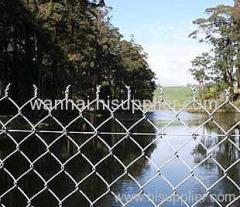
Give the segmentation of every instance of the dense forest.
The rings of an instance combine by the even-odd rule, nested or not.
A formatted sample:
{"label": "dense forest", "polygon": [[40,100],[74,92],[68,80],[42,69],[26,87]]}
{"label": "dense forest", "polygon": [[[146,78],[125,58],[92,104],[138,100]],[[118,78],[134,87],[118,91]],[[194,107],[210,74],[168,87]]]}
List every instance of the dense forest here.
{"label": "dense forest", "polygon": [[239,98],[240,86],[240,0],[235,0],[234,6],[230,6],[220,5],[215,8],[210,8],[206,10],[207,18],[200,18],[193,22],[200,28],[189,36],[198,39],[202,43],[207,43],[210,47],[209,51],[204,52],[201,56],[196,57],[192,62],[192,67],[190,71],[201,87],[202,91],[202,98],[206,99],[219,97],[219,96],[226,88],[230,88],[236,100]]}
{"label": "dense forest", "polygon": [[102,85],[101,97],[121,98],[126,92],[125,85],[131,86],[134,97],[139,98],[152,98],[155,87],[155,75],[150,68],[146,60],[147,56],[142,47],[133,40],[129,41],[125,40],[119,30],[111,24],[111,20],[108,15],[110,8],[106,6],[104,1],[71,0],[0,0],[0,88],[5,87],[7,83],[12,83],[11,94],[16,100],[23,100],[32,96],[32,84],[38,85],[40,97],[55,99],[61,97],[65,89],[66,85],[71,84],[71,96],[81,98],[91,97],[95,96],[96,88],[97,85]]}

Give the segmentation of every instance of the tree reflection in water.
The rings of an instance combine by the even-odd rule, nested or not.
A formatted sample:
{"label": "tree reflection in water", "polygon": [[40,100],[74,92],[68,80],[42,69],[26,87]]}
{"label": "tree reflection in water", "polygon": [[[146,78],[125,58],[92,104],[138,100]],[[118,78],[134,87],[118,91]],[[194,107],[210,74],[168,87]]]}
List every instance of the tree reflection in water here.
{"label": "tree reflection in water", "polygon": [[[240,152],[238,149],[240,146],[240,126],[238,125],[225,136],[221,129],[218,127],[211,121],[205,125],[202,130],[201,136],[199,136],[199,140],[209,149],[213,149],[212,157],[222,166],[219,166],[211,159],[206,160],[201,166],[210,172],[217,170],[218,175],[218,179],[224,176],[224,169],[229,169],[227,172],[227,176],[231,179],[238,185],[240,185],[240,163],[238,162],[240,158]],[[239,122],[240,118],[239,114],[235,113],[217,113],[214,115],[214,119],[226,132]],[[239,191],[237,187],[226,178],[224,178],[221,182],[214,187],[210,192],[215,193],[220,191],[225,194],[235,194],[237,198]],[[198,144],[193,151],[194,160],[197,165],[199,163],[208,156],[206,149],[200,144]],[[239,206],[240,202],[238,201],[231,206]],[[223,202],[222,205],[227,205],[228,203]],[[222,142],[224,138],[228,138],[226,140]],[[214,147],[217,145],[219,145],[215,148]]]}
{"label": "tree reflection in water", "polygon": [[[68,134],[68,137],[64,135],[53,133],[37,133],[30,136],[24,143],[20,145],[20,149],[33,161],[46,152],[46,148],[39,138],[40,136],[48,145],[55,140],[57,140],[54,144],[50,146],[50,151],[63,163],[69,160],[65,166],[65,170],[78,182],[90,174],[92,174],[80,184],[79,188],[93,201],[108,190],[105,183],[93,172],[93,168],[85,158],[86,158],[95,165],[99,163],[96,168],[96,172],[104,178],[110,184],[125,172],[123,167],[113,155],[114,155],[126,166],[142,155],[140,148],[130,139],[133,138],[142,147],[146,146],[152,141],[153,137],[149,136],[135,136],[127,137],[121,133],[125,133],[123,127],[113,119],[98,129],[98,134],[94,136],[91,134]],[[48,153],[47,153],[34,163],[34,169],[38,171],[46,181],[61,171],[61,165]],[[70,192],[74,191],[76,186],[68,176],[63,171],[48,183],[48,189],[50,189],[61,199],[68,195]],[[43,183],[39,177],[32,171],[19,180],[18,185],[30,198],[39,191],[44,188]],[[29,162],[18,152],[5,162],[5,168],[9,170],[16,178],[23,174],[29,167]],[[18,143],[30,134],[27,133],[9,133],[9,136],[1,134],[0,145],[0,158],[3,159],[15,150],[15,145],[9,137],[11,135]],[[17,207],[26,206],[26,200],[16,188],[1,199],[5,205],[9,207]],[[56,206],[59,202],[46,190],[32,200],[33,206]],[[87,199],[77,191],[63,203],[67,206],[89,206]],[[147,162],[146,158],[142,157],[129,167],[128,172],[134,177],[141,175],[142,169],[146,166]],[[68,129],[70,131],[93,132],[93,128],[84,119],[80,119],[71,125]],[[116,116],[125,126],[129,127],[142,117],[141,116],[124,113],[117,113]],[[13,185],[13,180],[2,170],[0,170],[0,195]],[[105,120],[110,116],[106,115],[94,115],[89,113],[84,115],[95,127],[99,126]],[[141,122],[138,126],[134,127],[130,132],[156,132],[145,122]],[[58,125],[52,120],[46,120],[46,124],[42,124],[38,129],[45,130],[60,130]],[[114,198],[110,193],[102,199],[98,201],[96,205],[103,206],[110,206]],[[123,180],[132,179],[127,175],[123,175],[116,183],[111,186],[111,190],[117,193],[121,187]],[[155,145],[153,144],[144,152],[148,157],[153,152]],[[109,149],[106,145],[112,147],[121,140],[124,139],[120,143],[113,148],[111,157],[109,155]],[[80,146],[85,142],[81,149],[81,153],[85,156],[80,155],[77,147],[73,142]],[[62,115],[57,118],[67,123],[66,116]],[[107,134],[101,134],[101,132],[109,132],[120,133],[115,135]],[[86,142],[91,137],[90,141]]]}
{"label": "tree reflection in water", "polygon": [[[31,161],[35,160],[34,167],[46,181],[57,174],[55,178],[50,180],[47,187],[51,190],[61,199],[76,189],[74,182],[62,172],[65,170],[78,182],[84,179],[78,187],[93,201],[108,190],[105,184],[95,172],[99,173],[109,184],[118,179],[111,187],[112,192],[132,194],[140,191],[131,177],[124,173],[124,167],[118,162],[117,158],[126,166],[133,162],[128,168],[128,172],[141,183],[146,183],[151,177],[156,175],[156,171],[142,155],[140,147],[144,148],[158,137],[138,135],[133,135],[134,132],[142,133],[144,132],[155,133],[155,129],[145,120],[132,128],[128,137],[124,134],[126,130],[114,118],[103,124],[105,120],[112,114],[100,114],[84,113],[88,121],[81,118],[70,125],[66,130],[71,131],[86,132],[84,133],[74,133],[62,134],[59,125],[50,118],[45,121],[36,129],[60,131],[59,133],[42,133],[38,132],[34,134],[10,132],[0,135],[0,159],[3,159],[15,150],[16,146],[9,136],[12,136],[18,142],[29,136],[20,146],[21,151],[27,155]],[[168,160],[168,156],[174,156],[174,152],[166,146],[166,140],[177,149],[182,144],[190,137],[168,135],[150,145],[144,153],[160,166]],[[201,165],[194,172],[208,187],[224,175],[223,170],[213,160],[209,159]],[[227,140],[214,149],[212,156],[226,169],[239,158],[239,151]],[[189,164],[195,166],[207,157],[207,151],[199,144],[193,140],[184,148],[179,153]],[[175,160],[164,167],[161,172],[171,182],[178,184],[184,177],[189,175],[190,171],[186,169],[179,159]],[[44,188],[42,180],[32,171],[19,179],[18,186],[30,197]],[[209,122],[202,130],[198,139],[209,149],[220,143],[223,138],[221,131],[217,129],[216,125]],[[5,167],[17,178],[29,169],[29,164],[21,153],[17,152],[4,163]],[[1,200],[8,207],[17,207],[26,206],[26,200],[16,187]],[[227,193],[239,195],[239,191],[230,181],[225,178],[209,191],[214,194]],[[172,189],[167,184],[162,182],[160,176],[146,186],[146,192],[153,193],[172,193]],[[46,190],[32,200],[33,206],[57,206],[58,201]],[[239,119],[238,115],[221,113],[213,117],[224,129],[231,128]],[[114,115],[122,124],[128,128],[142,118],[141,114],[134,114],[119,112]],[[74,206],[88,207],[89,203],[85,197],[77,191],[62,203],[69,207]],[[166,112],[155,112],[150,116],[158,127],[164,126],[176,115]],[[1,168],[0,173],[0,195],[13,185],[13,179]],[[181,186],[179,191],[189,192],[193,194],[206,192],[200,188],[198,183],[193,179]],[[185,122],[191,127],[197,127],[202,124],[205,116],[186,113]],[[112,207],[119,206],[113,196],[109,193],[97,202],[96,206]],[[238,163],[227,172],[228,176],[238,184],[240,184],[240,168]],[[186,134],[184,126],[180,123],[173,123],[167,130],[173,134],[177,135]],[[61,165],[48,153],[38,159],[38,157],[47,152],[43,140],[49,144],[56,140],[50,147],[50,150],[59,161],[66,162],[65,168],[61,170]],[[227,137],[239,147],[239,127],[236,127]],[[74,118],[63,113],[55,115],[60,121],[65,126]],[[7,128],[18,129],[23,125],[21,120],[16,120]],[[207,206],[212,207],[218,205],[206,199],[200,206]],[[130,206],[145,207],[152,206],[148,201],[144,203],[133,204]],[[94,128],[101,125],[94,137]],[[33,123],[38,122],[29,115],[29,119]],[[95,171],[86,158],[94,165],[97,165]],[[239,207],[239,201],[231,206]],[[173,203],[169,203],[165,206],[174,207]],[[83,145],[80,151],[74,143],[79,146]],[[114,146],[111,153],[109,149]],[[92,128],[89,122],[95,126]]]}

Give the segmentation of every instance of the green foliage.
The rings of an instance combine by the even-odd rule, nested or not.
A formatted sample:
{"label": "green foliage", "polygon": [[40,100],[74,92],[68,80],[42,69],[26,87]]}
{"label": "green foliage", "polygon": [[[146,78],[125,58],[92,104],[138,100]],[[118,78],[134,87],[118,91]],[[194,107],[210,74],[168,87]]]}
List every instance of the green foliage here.
{"label": "green foliage", "polygon": [[[189,35],[194,38],[198,38],[200,42],[208,43],[210,46],[210,51],[202,54],[202,56],[197,57],[193,60],[192,64],[192,68],[190,70],[192,74],[202,87],[206,87],[209,94],[213,93],[214,96],[218,95],[219,89],[231,87],[233,92],[234,87],[240,88],[240,58],[240,17],[239,19],[240,8],[221,5],[215,8],[212,8],[205,10],[209,17],[205,18],[198,19],[193,23],[199,26],[199,30]],[[210,97],[207,94],[206,97]]]}
{"label": "green foliage", "polygon": [[122,36],[118,29],[112,25],[108,16],[108,9],[101,4],[90,3],[86,0],[39,0],[37,1],[29,0],[0,1],[1,10],[0,21],[0,81],[5,85],[9,82],[14,83],[14,90],[13,95],[20,100],[24,98],[21,94],[29,95],[30,91],[29,88],[32,83],[36,84],[39,88],[41,96],[49,97],[53,99],[62,96],[64,86],[71,83],[73,91],[72,96],[85,99],[87,95],[91,97],[95,96],[96,88],[97,85],[103,85],[101,97],[104,98],[109,95],[113,98],[120,98],[126,93],[124,89],[126,84],[130,86],[136,98],[152,98],[155,89],[154,74],[149,67],[146,61],[147,57],[141,46],[132,41],[123,40]]}

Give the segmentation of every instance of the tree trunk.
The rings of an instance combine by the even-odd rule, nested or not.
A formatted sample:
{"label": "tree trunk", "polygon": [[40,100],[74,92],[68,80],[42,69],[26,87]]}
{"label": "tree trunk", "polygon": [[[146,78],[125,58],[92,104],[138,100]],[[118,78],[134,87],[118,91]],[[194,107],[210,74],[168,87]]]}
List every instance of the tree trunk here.
{"label": "tree trunk", "polygon": [[236,7],[240,8],[240,0],[235,0],[235,7]]}
{"label": "tree trunk", "polygon": [[[237,96],[239,96],[240,92],[240,64],[238,64],[237,67],[236,77],[237,81]],[[240,0],[234,0],[235,4],[235,7],[240,8]],[[239,21],[237,24],[240,26],[240,25]]]}

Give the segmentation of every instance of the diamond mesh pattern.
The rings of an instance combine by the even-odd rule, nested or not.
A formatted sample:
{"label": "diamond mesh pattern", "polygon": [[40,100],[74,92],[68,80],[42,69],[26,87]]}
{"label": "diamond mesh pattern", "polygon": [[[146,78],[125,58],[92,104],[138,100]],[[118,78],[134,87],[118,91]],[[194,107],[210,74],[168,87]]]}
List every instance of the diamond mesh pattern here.
{"label": "diamond mesh pattern", "polygon": [[[99,97],[100,87],[97,88],[96,99],[91,102],[84,108],[79,108],[76,104],[72,103],[78,113],[73,120],[60,119],[55,111],[60,104],[68,100],[69,87],[67,87],[64,98],[51,109],[38,97],[36,86],[34,96],[20,107],[8,94],[10,85],[8,85],[0,102],[7,102],[16,110],[16,114],[7,119],[0,118],[0,140],[6,140],[0,147],[5,149],[0,155],[0,203],[1,207],[14,206],[48,206],[49,202],[52,206],[105,206],[103,199],[110,196],[114,198],[118,206],[134,206],[134,200],[140,196],[144,196],[148,203],[153,206],[165,206],[171,196],[175,196],[180,200],[183,206],[199,206],[206,197],[210,197],[215,202],[216,206],[237,206],[240,198],[240,187],[238,182],[228,174],[240,161],[239,157],[240,147],[231,137],[240,138],[235,135],[231,135],[232,131],[240,124],[240,119],[227,131],[215,120],[214,116],[226,103],[239,113],[240,111],[229,98],[229,90],[226,94],[226,100],[213,111],[208,111],[195,96],[197,91],[193,90],[193,98],[180,111],[176,111],[164,98],[162,89],[160,103],[164,103],[174,115],[172,120],[161,127],[157,126],[147,115],[148,112],[136,105],[142,114],[138,121],[126,125],[116,115],[121,106],[128,102],[132,102],[130,88],[127,86],[128,97],[123,103],[113,110],[102,102],[109,116],[102,122],[97,124],[84,113],[88,106],[92,106],[100,101]],[[206,120],[193,130],[179,115],[191,104],[197,104],[207,115]],[[227,180],[237,191],[236,197],[229,203],[225,205],[221,203],[210,193],[222,180]],[[202,164],[209,161],[219,167],[222,171],[220,178],[210,185],[206,184],[195,172]],[[188,170],[188,174],[176,185],[162,172],[163,168],[175,158]],[[204,190],[204,195],[191,204],[180,195],[179,188],[193,178]],[[144,189],[157,178],[162,179],[171,191],[168,197],[157,203]],[[206,156],[194,166],[190,165],[181,153],[185,146],[191,142],[195,142],[206,152]],[[116,184],[126,177],[137,185],[138,193],[126,201],[122,200],[113,189]],[[199,130],[211,121],[219,129],[221,140],[210,147],[201,140]],[[224,166],[214,157],[215,149],[225,142],[238,152],[234,162]],[[160,140],[164,140],[164,144],[170,149],[172,155],[159,166],[151,157],[149,150]],[[156,170],[156,174],[143,183],[138,182],[135,166],[141,160],[150,163]],[[46,107],[45,114],[37,121],[28,115],[24,111],[34,99],[40,102]],[[164,137],[173,135],[190,137],[187,141],[181,144],[176,148]],[[189,133],[185,135],[167,130],[176,120],[187,129]],[[119,152],[123,151],[126,144],[137,149],[137,154],[126,160]],[[145,132],[138,131],[138,126],[144,121],[150,125],[152,130]],[[117,129],[110,132],[104,130],[104,126],[113,121],[118,125]],[[144,144],[134,137],[141,136],[141,140],[150,136],[156,137]],[[93,148],[101,148],[101,153],[95,152]],[[109,141],[106,136],[115,138],[114,142]],[[44,123],[49,119],[48,126]],[[80,200],[81,204],[76,202]],[[71,166],[79,166],[75,168]]]}

